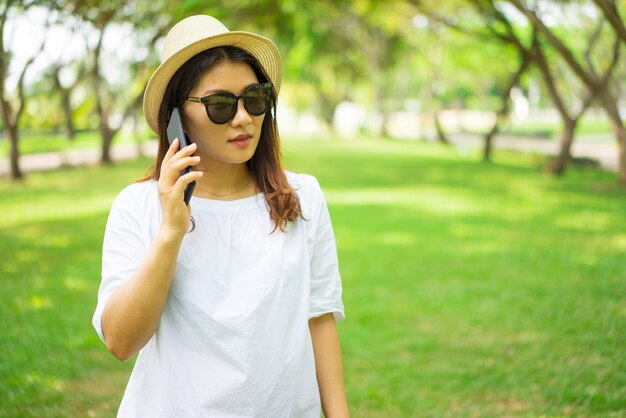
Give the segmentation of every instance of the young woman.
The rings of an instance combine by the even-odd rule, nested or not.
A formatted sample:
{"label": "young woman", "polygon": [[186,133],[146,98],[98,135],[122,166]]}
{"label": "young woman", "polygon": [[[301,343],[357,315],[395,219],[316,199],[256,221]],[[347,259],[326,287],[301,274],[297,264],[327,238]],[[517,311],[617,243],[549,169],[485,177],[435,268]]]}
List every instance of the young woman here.
{"label": "young woman", "polygon": [[[248,32],[229,32],[220,22],[209,16],[194,16],[177,23],[166,37],[162,62],[145,89],[144,108],[146,120],[159,139],[159,152],[149,176],[123,190],[113,204],[104,237],[102,279],[93,324],[113,355],[123,361],[139,354],[117,415],[123,417],[269,417],[319,418],[322,407],[326,418],[348,417],[340,347],[335,321],[344,317],[335,241],[327,207],[316,179],[282,170],[275,116],[272,112],[281,83],[281,58],[272,41]],[[185,133],[192,145],[180,149],[178,138],[169,145],[166,126],[175,107],[180,109]],[[188,206],[183,199],[185,187],[193,181],[197,182]],[[193,171],[179,175],[189,165]]]}

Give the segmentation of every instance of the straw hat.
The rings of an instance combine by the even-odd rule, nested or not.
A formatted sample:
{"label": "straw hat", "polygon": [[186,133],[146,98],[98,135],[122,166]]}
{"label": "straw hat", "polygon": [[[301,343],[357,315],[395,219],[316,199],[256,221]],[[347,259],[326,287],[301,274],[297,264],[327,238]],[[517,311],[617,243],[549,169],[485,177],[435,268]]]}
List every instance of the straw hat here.
{"label": "straw hat", "polygon": [[145,119],[152,130],[158,134],[158,115],[165,90],[171,78],[184,63],[200,52],[217,46],[235,46],[245,50],[258,60],[274,85],[278,94],[282,78],[282,63],[279,51],[274,43],[270,40],[254,33],[239,31],[230,31],[218,20],[210,16],[196,15],[184,19],[175,25],[167,34],[163,48],[162,63],[155,71],[148,83],[144,95],[143,105]]}

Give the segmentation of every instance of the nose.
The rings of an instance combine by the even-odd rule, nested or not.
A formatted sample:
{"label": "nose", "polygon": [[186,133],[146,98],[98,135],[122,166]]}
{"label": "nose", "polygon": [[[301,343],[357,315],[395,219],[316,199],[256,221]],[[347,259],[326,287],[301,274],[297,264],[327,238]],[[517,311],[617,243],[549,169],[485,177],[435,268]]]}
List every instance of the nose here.
{"label": "nose", "polygon": [[237,110],[235,115],[231,121],[231,125],[234,127],[239,126],[245,126],[249,125],[252,121],[252,117],[245,108],[243,98],[239,98],[237,102]]}

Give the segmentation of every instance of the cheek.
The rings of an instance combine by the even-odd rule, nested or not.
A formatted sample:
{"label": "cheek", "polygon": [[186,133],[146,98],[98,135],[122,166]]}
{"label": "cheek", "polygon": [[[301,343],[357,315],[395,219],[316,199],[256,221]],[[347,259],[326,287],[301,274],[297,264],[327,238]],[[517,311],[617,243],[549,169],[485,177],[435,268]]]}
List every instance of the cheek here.
{"label": "cheek", "polygon": [[196,139],[197,134],[201,131],[201,126],[202,122],[201,115],[196,111],[197,109],[186,107],[188,108],[184,109],[183,118],[184,127],[186,132],[192,139]]}
{"label": "cheek", "polygon": [[254,131],[256,137],[259,138],[261,133],[263,124],[265,117],[265,115],[260,115],[262,116],[257,116],[253,118],[253,123],[255,128]]}
{"label": "cheek", "polygon": [[198,143],[199,147],[210,147],[213,145],[218,143],[221,139],[226,140],[226,135],[224,129],[218,126],[207,123],[198,127],[193,131],[194,138]]}
{"label": "cheek", "polygon": [[189,116],[185,122],[185,129],[192,140],[200,143],[205,142],[209,139],[223,134],[223,127],[211,123],[208,119],[205,114],[199,115],[193,114]]}

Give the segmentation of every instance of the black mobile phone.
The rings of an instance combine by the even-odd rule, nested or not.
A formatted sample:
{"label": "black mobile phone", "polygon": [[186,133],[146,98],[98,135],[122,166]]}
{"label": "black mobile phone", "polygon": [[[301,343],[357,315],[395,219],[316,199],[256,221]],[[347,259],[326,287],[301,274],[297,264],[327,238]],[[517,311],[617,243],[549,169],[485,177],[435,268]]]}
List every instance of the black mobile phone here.
{"label": "black mobile phone", "polygon": [[[168,142],[171,144],[176,138],[179,138],[179,150],[191,144],[184,131],[184,130],[179,108],[177,107],[173,109],[167,129]],[[188,205],[196,184],[196,182],[194,181],[187,185],[184,194],[184,200],[186,205]],[[188,166],[180,171],[180,176],[181,176],[192,171],[192,167]]]}

